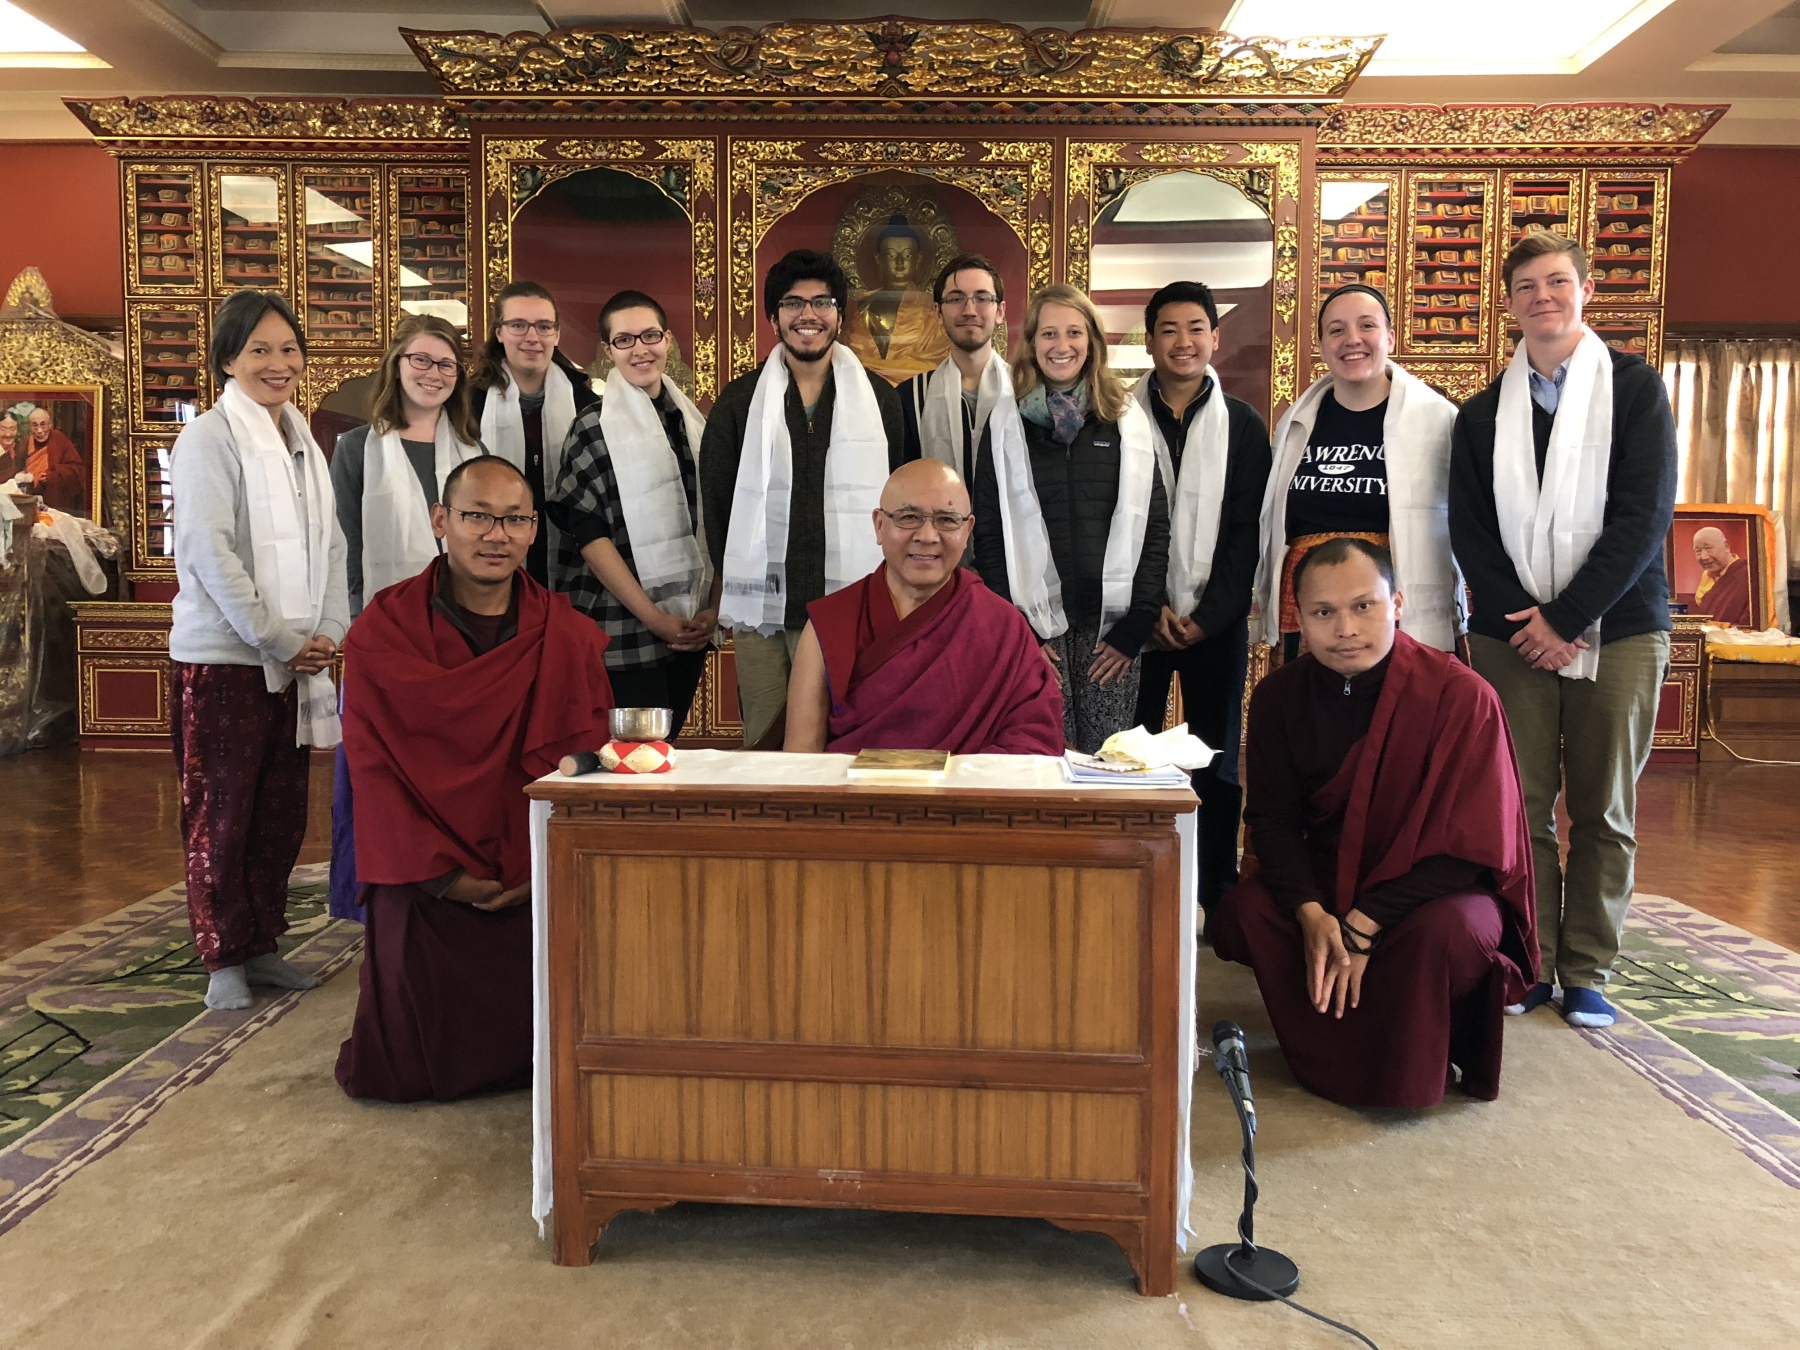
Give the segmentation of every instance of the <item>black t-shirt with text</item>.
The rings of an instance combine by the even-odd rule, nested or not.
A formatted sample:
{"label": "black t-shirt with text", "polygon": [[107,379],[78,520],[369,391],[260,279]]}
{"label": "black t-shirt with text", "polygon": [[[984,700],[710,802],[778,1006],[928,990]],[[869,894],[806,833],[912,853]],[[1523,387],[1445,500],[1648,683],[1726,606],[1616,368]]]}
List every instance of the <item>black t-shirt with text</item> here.
{"label": "black t-shirt with text", "polygon": [[1388,401],[1362,411],[1347,410],[1328,392],[1323,396],[1308,444],[1288,486],[1285,521],[1286,540],[1327,533],[1387,533],[1389,529],[1388,486],[1385,464],[1384,425]]}

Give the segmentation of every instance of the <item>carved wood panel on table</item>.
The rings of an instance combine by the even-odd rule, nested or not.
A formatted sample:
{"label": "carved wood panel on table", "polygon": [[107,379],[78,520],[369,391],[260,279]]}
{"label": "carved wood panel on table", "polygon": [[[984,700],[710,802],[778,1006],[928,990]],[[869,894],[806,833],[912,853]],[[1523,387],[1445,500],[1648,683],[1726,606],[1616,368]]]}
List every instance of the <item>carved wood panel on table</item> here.
{"label": "carved wood panel on table", "polygon": [[1179,859],[1173,812],[1192,806],[1189,793],[1041,801],[1027,794],[822,788],[716,789],[667,785],[534,788],[560,801],[549,827],[550,994],[558,1261],[581,1264],[613,1215],[688,1199],[1029,1215],[1114,1236],[1149,1294],[1173,1290]]}

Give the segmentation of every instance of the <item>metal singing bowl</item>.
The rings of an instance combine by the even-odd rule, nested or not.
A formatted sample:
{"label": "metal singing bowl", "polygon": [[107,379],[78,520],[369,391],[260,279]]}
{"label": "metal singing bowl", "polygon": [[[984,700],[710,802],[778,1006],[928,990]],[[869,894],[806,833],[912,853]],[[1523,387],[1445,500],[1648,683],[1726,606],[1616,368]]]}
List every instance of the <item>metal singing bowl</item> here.
{"label": "metal singing bowl", "polygon": [[609,711],[609,736],[613,741],[641,743],[667,740],[672,726],[672,710],[668,708],[614,708]]}

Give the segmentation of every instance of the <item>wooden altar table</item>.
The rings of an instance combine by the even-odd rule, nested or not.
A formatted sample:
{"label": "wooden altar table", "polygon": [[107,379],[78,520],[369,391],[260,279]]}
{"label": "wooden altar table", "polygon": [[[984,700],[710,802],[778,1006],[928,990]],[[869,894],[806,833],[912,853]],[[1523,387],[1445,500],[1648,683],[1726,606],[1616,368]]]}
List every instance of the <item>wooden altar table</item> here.
{"label": "wooden altar table", "polygon": [[1193,794],[1185,789],[1071,788],[1053,758],[960,756],[939,786],[853,786],[843,775],[850,758],[683,750],[673,774],[543,779],[532,786],[538,1007],[534,1214],[553,1214],[556,1262],[581,1265],[612,1218],[685,1200],[1041,1217],[1070,1230],[1105,1232],[1127,1253],[1143,1294],[1173,1293],[1177,1248],[1192,1186],[1186,1143],[1194,1048]]}

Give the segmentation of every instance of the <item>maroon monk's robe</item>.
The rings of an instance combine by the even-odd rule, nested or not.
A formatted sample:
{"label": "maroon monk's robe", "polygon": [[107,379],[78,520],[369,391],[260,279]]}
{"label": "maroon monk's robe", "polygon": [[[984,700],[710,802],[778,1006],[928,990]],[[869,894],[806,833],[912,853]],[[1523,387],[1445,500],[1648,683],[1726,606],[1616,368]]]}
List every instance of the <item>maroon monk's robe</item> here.
{"label": "maroon monk's robe", "polygon": [[49,507],[78,515],[87,514],[86,463],[80,450],[60,429],[51,428],[45,443],[39,444],[34,437],[28,437],[26,467],[35,481],[35,490]]}
{"label": "maroon monk's robe", "polygon": [[[1463,1090],[1483,1100],[1498,1096],[1504,1006],[1521,998],[1536,975],[1537,956],[1529,834],[1510,734],[1492,687],[1452,657],[1397,632],[1393,653],[1373,670],[1347,680],[1308,655],[1271,673],[1256,690],[1249,718],[1246,811],[1254,873],[1225,897],[1208,930],[1221,957],[1251,965],[1289,1065],[1307,1089],[1351,1107],[1425,1107],[1441,1100],[1451,1064],[1461,1070]],[[1309,900],[1340,916],[1357,907],[1384,928],[1365,972],[1359,1006],[1338,1018],[1315,1011],[1308,996],[1302,931],[1294,911]]]}
{"label": "maroon monk's robe", "polygon": [[346,640],[344,746],[353,783],[357,868],[367,928],[357,1015],[337,1062],[336,1077],[348,1095],[395,1101],[438,1100],[529,1085],[532,1053],[531,909],[528,903],[489,913],[440,896],[461,872],[513,888],[530,879],[527,783],[554,768],[561,756],[604,742],[611,696],[603,662],[605,633],[522,572],[515,575],[512,607],[505,616],[477,616],[455,604],[442,558],[419,576],[378,593],[359,617]]}
{"label": "maroon monk's robe", "polygon": [[1062,696],[1059,683],[1021,611],[989,590],[974,573],[959,566],[943,587],[902,621],[887,583],[884,564],[871,575],[807,607],[824,659],[831,703],[826,749],[849,754],[866,748],[942,750],[954,754],[995,753],[1061,755],[1064,749]]}
{"label": "maroon monk's robe", "polygon": [[1735,557],[1704,594],[1696,597],[1694,605],[1695,612],[1709,616],[1719,622],[1742,628],[1749,628],[1752,622],[1750,588],[1750,570],[1745,559]]}

